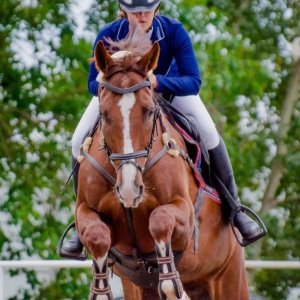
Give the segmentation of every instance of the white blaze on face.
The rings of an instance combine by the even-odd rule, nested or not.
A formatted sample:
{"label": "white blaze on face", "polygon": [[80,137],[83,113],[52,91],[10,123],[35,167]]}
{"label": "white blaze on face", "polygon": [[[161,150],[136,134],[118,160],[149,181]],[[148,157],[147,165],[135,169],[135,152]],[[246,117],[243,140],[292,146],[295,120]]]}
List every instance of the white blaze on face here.
{"label": "white blaze on face", "polygon": [[[136,101],[134,93],[128,93],[130,94],[125,94],[120,100],[118,105],[119,105],[123,119],[124,128],[123,129],[123,133],[124,147],[123,152],[126,153],[124,154],[133,152],[133,148],[130,131],[130,114],[133,107]],[[130,184],[134,179],[136,175],[136,168],[131,164],[125,164],[122,169],[122,179],[123,185],[128,186],[126,187],[131,188],[131,184]]]}

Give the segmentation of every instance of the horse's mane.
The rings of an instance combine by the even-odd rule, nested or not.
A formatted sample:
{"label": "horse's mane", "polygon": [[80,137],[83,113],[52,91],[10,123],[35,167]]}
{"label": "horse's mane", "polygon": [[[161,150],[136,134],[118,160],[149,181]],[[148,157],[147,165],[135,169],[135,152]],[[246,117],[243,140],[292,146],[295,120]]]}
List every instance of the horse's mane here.
{"label": "horse's mane", "polygon": [[110,76],[120,71],[125,72],[132,70],[144,76],[143,71],[139,69],[136,63],[140,58],[142,56],[150,50],[152,46],[152,43],[146,32],[141,27],[138,22],[132,22],[129,26],[129,31],[127,35],[123,40],[119,41],[114,41],[110,38],[104,37],[105,41],[108,43],[109,47],[108,51],[112,55],[117,52],[122,51],[128,51],[125,55],[120,58],[114,59],[115,62],[104,75],[103,79],[109,79]]}
{"label": "horse's mane", "polygon": [[133,55],[137,56],[141,56],[150,50],[152,46],[152,43],[150,39],[147,34],[139,24],[138,22],[131,22],[129,25],[129,31],[126,37],[120,41],[114,41],[110,38],[105,38],[106,41],[109,45],[109,52],[112,54],[119,51],[128,51],[132,53]]}

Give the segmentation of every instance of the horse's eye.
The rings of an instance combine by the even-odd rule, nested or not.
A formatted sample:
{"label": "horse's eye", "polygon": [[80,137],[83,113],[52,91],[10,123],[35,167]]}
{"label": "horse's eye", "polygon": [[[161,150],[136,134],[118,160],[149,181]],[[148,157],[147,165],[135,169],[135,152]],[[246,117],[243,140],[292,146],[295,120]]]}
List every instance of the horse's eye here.
{"label": "horse's eye", "polygon": [[101,120],[105,121],[105,117],[103,112],[100,110],[99,112]]}
{"label": "horse's eye", "polygon": [[154,113],[155,112],[155,108],[151,108],[148,112],[148,117],[151,117]]}

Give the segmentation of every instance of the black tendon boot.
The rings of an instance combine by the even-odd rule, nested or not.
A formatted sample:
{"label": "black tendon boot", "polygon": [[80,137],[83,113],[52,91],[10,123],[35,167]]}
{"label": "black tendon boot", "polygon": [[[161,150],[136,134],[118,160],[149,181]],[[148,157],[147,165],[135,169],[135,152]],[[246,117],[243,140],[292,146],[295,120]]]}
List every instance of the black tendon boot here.
{"label": "black tendon boot", "polygon": [[[241,202],[238,196],[237,189],[234,176],[233,171],[226,147],[221,137],[220,138],[219,145],[215,148],[209,151],[212,170],[223,184],[226,188],[232,197],[236,205],[240,206]],[[256,238],[260,233],[260,228],[256,222],[250,218],[247,214],[240,210],[236,215],[234,219],[234,226],[238,229],[242,236],[244,240],[250,240]],[[215,182],[216,187],[222,195],[222,189],[218,189],[221,183]]]}
{"label": "black tendon boot", "polygon": [[[72,237],[63,244],[60,250],[61,253],[63,257],[75,258],[79,256],[82,253],[83,247],[82,243],[80,241],[77,230],[76,230]],[[74,191],[76,196],[77,196],[78,178],[79,169],[80,165],[74,157],[72,155],[72,161],[73,177]]]}

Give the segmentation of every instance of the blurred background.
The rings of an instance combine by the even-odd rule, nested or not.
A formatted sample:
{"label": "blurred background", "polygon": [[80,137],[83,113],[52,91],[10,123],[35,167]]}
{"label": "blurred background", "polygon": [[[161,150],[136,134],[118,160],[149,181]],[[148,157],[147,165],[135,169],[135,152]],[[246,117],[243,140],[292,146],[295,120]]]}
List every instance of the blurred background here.
{"label": "blurred background", "polygon": [[[299,261],[300,253],[300,93],[300,1],[296,0],[171,0],[163,0],[160,12],[181,21],[191,36],[201,71],[203,82],[200,94],[226,143],[231,157],[242,201],[260,215],[268,229],[268,236],[245,249],[247,260],[280,260]],[[87,75],[93,42],[99,29],[116,18],[118,8],[116,0],[39,0],[0,0],[0,260],[40,260],[59,259],[56,250],[60,237],[68,223],[74,220],[75,200],[71,183],[61,192],[71,170],[71,136],[80,117],[91,98],[87,90]],[[87,299],[91,280],[91,269],[46,269],[41,272],[16,268],[5,272],[5,300],[24,299]],[[249,287],[254,299],[291,300],[300,299],[300,270],[286,270],[248,269]]]}

